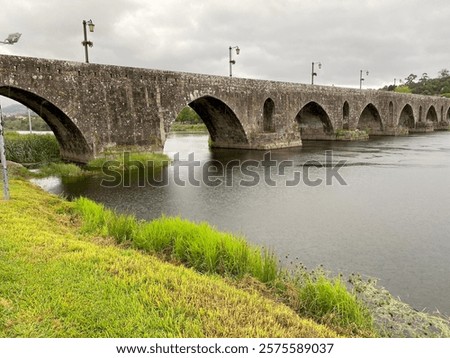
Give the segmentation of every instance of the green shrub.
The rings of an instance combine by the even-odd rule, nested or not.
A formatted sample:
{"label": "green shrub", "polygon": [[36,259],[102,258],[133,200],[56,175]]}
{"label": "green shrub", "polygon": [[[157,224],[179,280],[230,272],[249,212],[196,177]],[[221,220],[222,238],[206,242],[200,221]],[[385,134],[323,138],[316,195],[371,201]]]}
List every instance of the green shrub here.
{"label": "green shrub", "polygon": [[193,109],[189,107],[184,107],[180,112],[177,117],[176,116],[175,122],[182,123],[186,123],[193,124],[202,123],[201,119],[198,115]]}
{"label": "green shrub", "polygon": [[59,145],[54,135],[49,134],[45,135],[30,134],[22,135],[15,133],[6,133],[5,138],[5,150],[7,159],[19,163],[36,163],[57,161],[60,158]]}

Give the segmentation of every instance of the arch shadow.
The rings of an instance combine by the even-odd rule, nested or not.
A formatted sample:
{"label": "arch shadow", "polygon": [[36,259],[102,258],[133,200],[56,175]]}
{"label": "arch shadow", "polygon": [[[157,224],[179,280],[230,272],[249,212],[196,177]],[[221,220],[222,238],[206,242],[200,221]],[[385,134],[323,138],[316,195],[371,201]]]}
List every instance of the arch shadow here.
{"label": "arch shadow", "polygon": [[222,147],[227,147],[235,145],[243,145],[248,144],[248,138],[240,121],[236,115],[230,107],[222,101],[212,96],[203,96],[193,101],[188,104],[200,117],[205,124],[210,135],[213,146]]}
{"label": "arch shadow", "polygon": [[410,129],[414,129],[415,127],[415,120],[413,110],[411,106],[412,105],[406,104],[403,108],[400,114],[398,121],[398,126],[401,127]]}
{"label": "arch shadow", "polygon": [[438,117],[437,112],[434,106],[432,105],[431,105],[427,112],[426,117],[426,122],[438,122]]}
{"label": "arch shadow", "polygon": [[381,120],[381,117],[377,108],[370,102],[363,110],[360,115],[358,122],[357,129],[368,131],[369,135],[373,135],[382,134],[383,130],[383,124]]}
{"label": "arch shadow", "polygon": [[312,101],[303,106],[302,108],[297,114],[295,118],[296,122],[299,124],[301,135],[301,140],[329,139],[333,132],[333,127],[330,119],[328,115],[321,105],[313,101]]}
{"label": "arch shadow", "polygon": [[48,100],[29,91],[24,90],[20,88],[8,86],[0,86],[0,95],[10,98],[20,103],[29,108],[41,117],[48,125],[54,134],[59,144],[61,157],[66,160],[75,162],[84,163],[88,162],[93,156],[93,152],[91,148],[88,144],[83,134],[74,122],[60,109]]}
{"label": "arch shadow", "polygon": [[348,101],[345,101],[342,108],[342,112],[343,116],[342,120],[343,124],[343,128],[344,130],[348,130],[349,128],[349,124],[350,110]]}
{"label": "arch shadow", "polygon": [[267,98],[265,102],[264,101],[263,112],[263,131],[266,132],[274,132],[275,130],[273,119],[273,116],[275,108],[275,104],[273,100],[271,98]]}

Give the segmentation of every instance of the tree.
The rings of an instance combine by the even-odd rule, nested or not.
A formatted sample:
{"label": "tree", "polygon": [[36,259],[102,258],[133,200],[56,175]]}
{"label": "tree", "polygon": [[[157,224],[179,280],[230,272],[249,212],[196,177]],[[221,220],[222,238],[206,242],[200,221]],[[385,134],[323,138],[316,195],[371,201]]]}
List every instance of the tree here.
{"label": "tree", "polygon": [[189,107],[184,107],[179,114],[176,119],[176,122],[193,124],[200,123],[202,122],[200,118],[196,112],[192,109]]}
{"label": "tree", "polygon": [[429,78],[429,77],[427,73],[423,73],[422,76],[419,81],[422,82],[424,82],[428,80]]}
{"label": "tree", "polygon": [[412,84],[416,79],[417,77],[418,76],[414,74],[410,74],[406,79],[405,77],[405,84],[408,86]]}
{"label": "tree", "polygon": [[438,72],[440,78],[445,78],[450,76],[450,74],[449,70],[445,69],[443,69]]}
{"label": "tree", "polygon": [[412,93],[411,89],[406,85],[400,85],[402,86],[397,86],[394,91],[398,93]]}

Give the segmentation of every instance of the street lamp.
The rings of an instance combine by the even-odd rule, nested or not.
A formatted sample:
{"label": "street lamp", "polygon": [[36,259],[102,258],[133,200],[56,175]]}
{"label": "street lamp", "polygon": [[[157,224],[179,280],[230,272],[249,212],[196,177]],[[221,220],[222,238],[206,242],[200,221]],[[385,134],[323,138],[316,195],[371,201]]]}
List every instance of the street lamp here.
{"label": "street lamp", "polygon": [[236,61],[232,59],[232,50],[235,49],[236,53],[236,55],[239,55],[240,51],[240,50],[239,46],[233,46],[235,47],[230,46],[229,49],[229,69],[230,77],[232,77],[232,64],[233,66],[236,62]]}
{"label": "street lamp", "polygon": [[369,71],[367,70],[360,70],[360,89],[362,89],[362,83],[364,80],[363,76],[363,72],[365,72],[367,77],[369,75]]}
{"label": "street lamp", "polygon": [[95,26],[91,19],[90,21],[83,20],[83,24],[84,40],[82,43],[82,44],[85,48],[85,62],[88,63],[89,63],[88,54],[88,46],[91,47],[93,46],[93,42],[87,40],[87,32],[86,25],[88,25],[89,29],[90,32],[94,32],[94,28]]}
{"label": "street lamp", "polygon": [[321,62],[312,62],[311,80],[311,82],[312,86],[314,83],[314,77],[317,76],[317,72],[316,74],[314,67],[315,67],[315,64],[317,64],[319,69],[321,69],[322,65]]}
{"label": "street lamp", "polygon": [[0,43],[5,44],[13,45],[14,44],[18,42],[21,36],[21,33],[12,33],[14,34],[9,34],[9,35],[4,41],[0,41]]}

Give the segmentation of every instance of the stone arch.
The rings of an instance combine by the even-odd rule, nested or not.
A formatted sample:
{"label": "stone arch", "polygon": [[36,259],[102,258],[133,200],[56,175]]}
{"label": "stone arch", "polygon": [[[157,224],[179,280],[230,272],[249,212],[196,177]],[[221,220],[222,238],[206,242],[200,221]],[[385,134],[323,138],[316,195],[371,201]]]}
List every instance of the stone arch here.
{"label": "stone arch", "polygon": [[275,104],[273,100],[271,98],[267,98],[265,102],[264,101],[263,112],[263,131],[266,132],[274,132],[275,130],[273,119],[273,116],[275,108]]}
{"label": "stone arch", "polygon": [[428,110],[426,116],[426,122],[438,122],[438,116],[435,108],[432,104]]}
{"label": "stone arch", "polygon": [[387,123],[393,124],[394,122],[394,105],[392,101],[389,102],[388,115],[388,120],[389,122]]}
{"label": "stone arch", "polygon": [[406,104],[403,108],[400,114],[398,122],[398,126],[406,128],[413,129],[415,128],[415,121],[412,107],[408,104]]}
{"label": "stone arch", "polygon": [[363,110],[360,115],[357,127],[357,129],[366,130],[370,134],[380,134],[383,130],[383,126],[379,112],[377,108],[370,102]]}
{"label": "stone arch", "polygon": [[343,105],[342,113],[343,115],[342,122],[343,120],[343,129],[349,130],[349,118],[350,112],[349,105],[348,101],[345,101]]}
{"label": "stone arch", "polygon": [[248,144],[248,139],[240,120],[229,106],[221,100],[211,96],[203,96],[196,99],[188,104],[198,114],[205,124],[209,132],[213,146],[220,147],[229,147],[241,144]]}
{"label": "stone arch", "polygon": [[7,86],[0,86],[0,94],[16,101],[28,107],[42,118],[47,124],[53,132],[59,144],[61,157],[66,160],[83,163],[87,162],[94,156],[94,152],[87,142],[83,134],[74,121],[52,102],[32,92],[15,87]]}
{"label": "stone arch", "polygon": [[302,108],[298,113],[295,118],[300,127],[301,137],[302,140],[327,139],[333,132],[333,127],[330,119],[326,111],[317,102],[312,101],[303,106]]}

